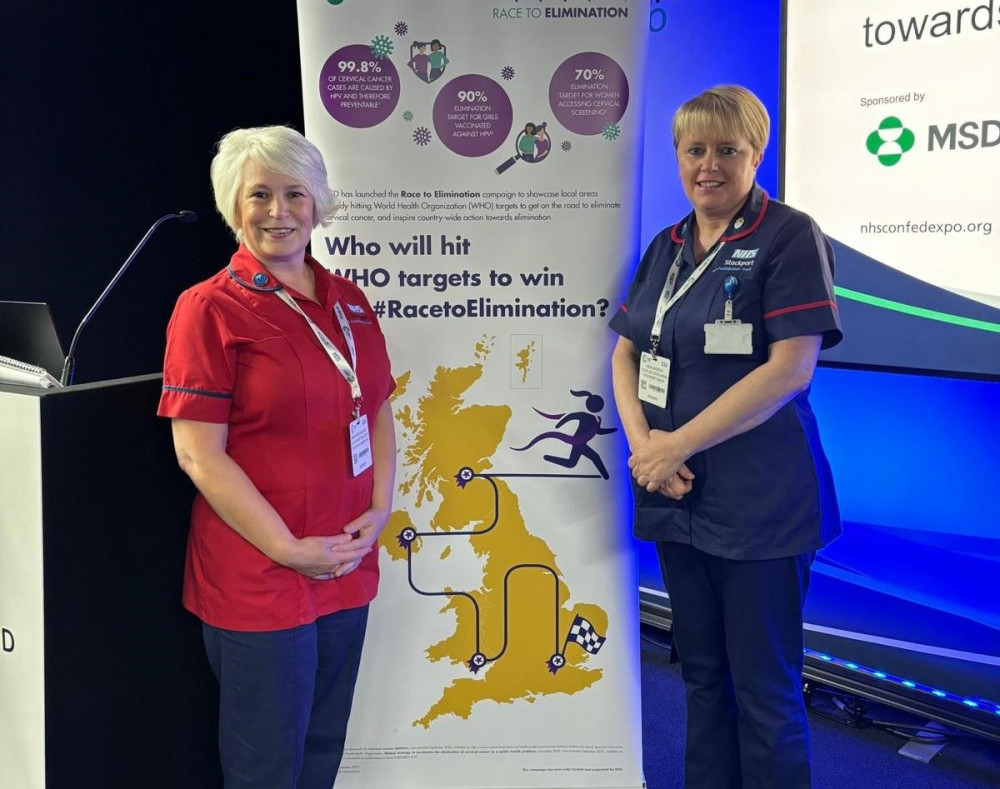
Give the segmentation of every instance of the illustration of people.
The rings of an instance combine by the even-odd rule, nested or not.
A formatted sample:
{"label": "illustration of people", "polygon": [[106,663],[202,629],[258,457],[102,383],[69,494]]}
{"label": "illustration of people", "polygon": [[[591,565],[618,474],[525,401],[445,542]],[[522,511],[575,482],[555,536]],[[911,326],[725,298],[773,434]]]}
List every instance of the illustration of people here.
{"label": "illustration of people", "polygon": [[430,47],[431,51],[429,55],[430,68],[429,72],[428,81],[432,82],[440,77],[449,61],[446,55],[446,49],[439,40],[435,38],[430,43]]}
{"label": "illustration of people", "polygon": [[426,82],[430,82],[429,74],[430,70],[431,59],[427,52],[428,42],[414,41],[410,48],[411,58],[407,65],[420,79]]}
{"label": "illustration of people", "polygon": [[546,123],[542,123],[537,128],[537,134],[535,144],[535,151],[534,162],[540,161],[547,156],[551,147],[551,142],[548,137],[546,131]]}
{"label": "illustration of people", "polygon": [[517,146],[520,159],[527,162],[535,162],[535,146],[537,138],[537,128],[535,124],[530,122],[526,124],[523,132],[519,137],[517,141]]}
{"label": "illustration of people", "polygon": [[549,153],[552,147],[552,142],[547,132],[547,123],[536,124],[528,121],[525,125],[524,130],[518,133],[515,143],[517,153],[501,164],[495,171],[498,175],[502,174],[512,167],[518,160],[530,163],[536,163],[543,160]]}
{"label": "illustration of people", "polygon": [[[544,439],[555,439],[570,445],[570,453],[568,457],[553,455],[543,455],[545,461],[567,468],[575,468],[582,457],[589,458],[604,479],[608,479],[609,475],[600,455],[589,445],[590,441],[598,436],[617,432],[615,427],[608,428],[602,427],[599,412],[604,408],[604,399],[600,396],[584,390],[579,391],[569,390],[574,397],[585,397],[586,412],[582,411],[562,414],[550,414],[534,409],[540,415],[551,420],[558,420],[554,430],[541,433],[524,446],[519,448],[511,448],[515,451],[525,451]],[[576,430],[572,435],[558,430],[573,421],[577,422]]]}

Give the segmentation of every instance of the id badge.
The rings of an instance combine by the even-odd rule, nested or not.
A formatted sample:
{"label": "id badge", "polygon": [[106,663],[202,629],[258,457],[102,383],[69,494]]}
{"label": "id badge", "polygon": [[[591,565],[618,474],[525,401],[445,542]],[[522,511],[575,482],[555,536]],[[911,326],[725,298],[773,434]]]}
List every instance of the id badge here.
{"label": "id badge", "polygon": [[350,424],[350,441],[353,473],[356,477],[372,466],[373,461],[367,416],[362,414],[358,419],[353,420]]}
{"label": "id badge", "polygon": [[640,400],[662,408],[666,407],[667,402],[670,366],[670,359],[656,356],[649,352],[642,352],[640,359],[638,390],[638,396]]}
{"label": "id badge", "polygon": [[704,324],[705,334],[704,354],[750,355],[753,351],[752,338],[753,324],[734,321],[718,320],[717,322]]}

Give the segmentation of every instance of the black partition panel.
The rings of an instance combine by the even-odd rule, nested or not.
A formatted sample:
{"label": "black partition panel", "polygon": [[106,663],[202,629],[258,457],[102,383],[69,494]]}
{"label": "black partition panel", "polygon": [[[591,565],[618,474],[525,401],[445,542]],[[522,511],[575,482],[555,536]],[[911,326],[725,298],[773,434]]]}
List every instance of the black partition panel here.
{"label": "black partition panel", "polygon": [[216,745],[218,688],[205,660],[199,623],[180,603],[184,553],[193,488],[174,461],[169,422],[154,416],[160,389],[159,375],[127,381],[88,385],[41,397],[44,586],[46,786],[50,789],[93,787],[151,787],[198,789],[221,786]]}

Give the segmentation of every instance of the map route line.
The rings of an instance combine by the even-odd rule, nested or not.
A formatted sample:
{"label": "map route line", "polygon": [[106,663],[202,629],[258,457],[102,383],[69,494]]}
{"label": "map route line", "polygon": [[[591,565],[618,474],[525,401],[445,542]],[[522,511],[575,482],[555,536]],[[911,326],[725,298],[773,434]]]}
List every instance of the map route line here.
{"label": "map route line", "polygon": [[604,479],[600,474],[570,474],[548,473],[496,473],[494,474],[480,474],[475,476],[486,478],[509,478],[524,477],[529,478],[533,477],[542,478],[567,478],[590,479]]}
{"label": "map route line", "polygon": [[475,616],[475,623],[476,639],[475,654],[481,654],[480,634],[481,630],[480,623],[480,610],[477,601],[470,593],[461,591],[429,591],[423,590],[417,587],[413,580],[412,573],[412,541],[406,544],[407,552],[407,569],[409,585],[413,591],[423,596],[430,596],[463,597],[469,600],[472,604]]}
{"label": "map route line", "polygon": [[554,655],[559,653],[559,577],[554,569],[546,565],[538,563],[525,563],[512,566],[507,570],[504,576],[503,601],[504,620],[503,637],[503,644],[499,652],[493,658],[486,658],[487,662],[498,660],[506,651],[508,644],[509,610],[508,597],[509,581],[511,574],[518,570],[534,568],[546,571],[552,575],[554,582]]}
{"label": "map route line", "polygon": [[[493,488],[494,512],[492,523],[487,528],[456,531],[419,531],[412,527],[405,527],[397,536],[398,544],[406,549],[408,584],[413,591],[423,596],[463,597],[471,602],[475,617],[475,650],[467,663],[469,670],[475,675],[488,663],[498,660],[507,650],[509,638],[509,584],[511,575],[516,571],[526,569],[539,569],[551,574],[554,582],[554,650],[547,662],[550,672],[554,674],[565,665],[565,649],[573,638],[573,633],[567,636],[561,648],[559,642],[560,615],[559,592],[560,576],[553,567],[539,563],[525,563],[513,565],[505,572],[503,582],[503,642],[500,650],[494,657],[489,657],[482,652],[481,633],[481,614],[478,602],[470,592],[442,590],[432,591],[419,588],[413,580],[413,544],[420,537],[450,537],[483,535],[493,530],[499,524],[499,488],[493,478],[517,477],[600,478],[600,475],[536,473],[478,474],[470,467],[462,467],[455,476],[459,488],[464,489],[468,483],[477,478],[486,480]],[[582,617],[577,616],[574,625],[574,631]],[[590,652],[589,647],[576,640]]]}

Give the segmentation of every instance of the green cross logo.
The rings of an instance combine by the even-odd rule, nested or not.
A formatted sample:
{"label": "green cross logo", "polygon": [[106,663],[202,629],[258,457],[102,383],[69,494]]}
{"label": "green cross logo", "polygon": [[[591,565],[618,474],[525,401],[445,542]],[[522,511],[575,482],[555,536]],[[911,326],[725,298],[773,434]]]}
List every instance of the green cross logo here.
{"label": "green cross logo", "polygon": [[867,151],[876,156],[881,164],[888,167],[897,164],[905,153],[913,147],[915,141],[915,137],[912,131],[904,126],[900,119],[894,116],[888,116],[881,121],[877,130],[868,135],[866,142]]}

